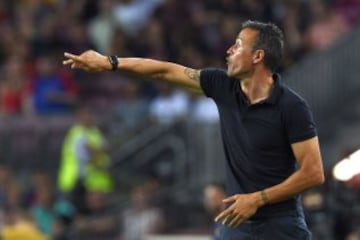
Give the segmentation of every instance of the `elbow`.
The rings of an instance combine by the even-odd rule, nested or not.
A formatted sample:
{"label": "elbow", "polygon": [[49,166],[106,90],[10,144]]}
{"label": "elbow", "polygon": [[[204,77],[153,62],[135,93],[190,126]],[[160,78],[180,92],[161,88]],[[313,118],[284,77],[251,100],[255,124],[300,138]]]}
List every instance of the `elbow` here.
{"label": "elbow", "polygon": [[320,171],[316,171],[313,175],[313,177],[311,177],[312,181],[312,185],[313,187],[321,185],[325,183],[325,177],[324,172],[319,170]]}
{"label": "elbow", "polygon": [[317,187],[319,185],[321,185],[325,183],[325,178],[324,174],[321,174],[321,176],[319,176],[317,181],[316,183]]}
{"label": "elbow", "polygon": [[321,169],[323,168],[310,168],[306,169],[302,169],[305,170],[301,173],[303,173],[303,179],[305,180],[307,188],[310,188],[318,186],[324,184],[325,180],[325,178],[324,171]]}

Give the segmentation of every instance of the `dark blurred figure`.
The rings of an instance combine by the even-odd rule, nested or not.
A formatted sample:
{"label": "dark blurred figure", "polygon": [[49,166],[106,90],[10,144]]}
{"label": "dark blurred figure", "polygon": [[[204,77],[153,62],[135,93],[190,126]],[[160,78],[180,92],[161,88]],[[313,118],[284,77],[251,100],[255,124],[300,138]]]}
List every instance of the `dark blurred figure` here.
{"label": "dark blurred figure", "polygon": [[56,240],[65,239],[68,229],[68,225],[74,216],[75,210],[71,203],[62,198],[58,199],[55,193],[52,189],[54,189],[52,185],[50,177],[46,172],[38,170],[34,174],[31,179],[31,183],[29,184],[25,193],[24,205],[26,209],[29,209],[31,216],[39,230],[44,234],[52,239]]}
{"label": "dark blurred figure", "polygon": [[189,98],[187,93],[180,89],[175,89],[168,85],[158,85],[159,91],[159,95],[152,100],[149,107],[149,112],[151,120],[155,122],[155,123],[164,124],[164,125],[173,123],[180,119],[184,119],[188,111]]}
{"label": "dark blurred figure", "polygon": [[68,131],[63,144],[61,160],[58,178],[58,188],[62,193],[69,194],[77,210],[82,211],[84,210],[85,202],[85,195],[87,191],[94,191],[106,193],[109,193],[113,191],[113,182],[108,170],[110,163],[110,159],[107,153],[107,142],[101,131],[97,126],[94,114],[90,108],[82,107],[77,110],[77,121]]}
{"label": "dark blurred figure", "polygon": [[149,123],[148,118],[149,105],[147,99],[144,98],[142,94],[142,89],[140,84],[129,81],[124,81],[124,88],[125,90],[122,95],[122,98],[117,100],[114,104],[113,112],[114,118],[114,122],[113,131],[120,134],[126,138],[126,136],[130,136],[142,128]]}
{"label": "dark blurred figure", "polygon": [[358,230],[356,231],[355,231],[349,234],[345,239],[346,240],[360,240],[360,231]]}
{"label": "dark blurred figure", "polygon": [[[207,185],[204,189],[204,205],[213,222],[213,220],[225,207],[225,206],[222,200],[226,198],[225,189],[223,185],[218,183],[212,183]],[[213,223],[212,232],[212,239],[215,240],[220,240],[220,227],[221,223],[215,222]]]}
{"label": "dark blurred figure", "polygon": [[26,77],[22,60],[18,57],[14,56],[6,60],[5,64],[4,75],[0,81],[0,114],[9,116],[18,115],[22,113],[24,108],[26,104],[24,100],[25,100],[25,83]]}
{"label": "dark blurred figure", "polygon": [[73,111],[75,103],[77,102],[77,86],[71,74],[62,70],[57,69],[56,65],[52,56],[44,55],[37,59],[36,64],[37,64],[36,71],[29,84],[28,91],[28,97],[32,103],[33,110],[36,114],[43,115],[65,114]]}
{"label": "dark blurred figure", "polygon": [[360,1],[356,0],[336,0],[335,7],[336,11],[340,13],[347,21],[347,23],[351,26],[356,26],[360,21]]}
{"label": "dark blurred figure", "polygon": [[6,203],[6,189],[9,187],[11,180],[12,175],[10,170],[8,166],[4,163],[0,163],[0,207],[2,211],[5,207]]}
{"label": "dark blurred figure", "polygon": [[48,238],[37,229],[34,223],[28,215],[22,211],[17,210],[15,211],[9,211],[5,216],[5,224],[1,231],[0,236],[1,240],[48,240]]}
{"label": "dark blurred figure", "polygon": [[310,50],[315,50],[319,49],[322,50],[328,48],[349,31],[349,26],[343,16],[336,12],[330,3],[326,0],[314,0],[310,2],[311,11],[314,19],[313,21],[307,30],[305,40],[307,45]]}
{"label": "dark blurred figure", "polygon": [[132,205],[124,212],[121,219],[122,223],[122,229],[121,240],[143,240],[147,234],[151,234],[162,233],[164,229],[165,224],[165,220],[163,214],[161,210],[153,205],[152,198],[154,197],[152,189],[147,186],[139,186],[132,190],[131,197]]}
{"label": "dark blurred figure", "polygon": [[330,226],[333,224],[331,220],[331,213],[327,210],[329,206],[329,201],[324,194],[322,189],[314,189],[306,192],[303,196],[303,201],[307,222],[313,234],[314,240],[328,239],[332,239],[332,232]]}
{"label": "dark blurred figure", "polygon": [[88,192],[86,195],[86,201],[87,211],[80,215],[76,218],[74,223],[75,239],[82,240],[114,240],[118,233],[118,220],[114,212],[109,203],[109,196],[101,192]]}

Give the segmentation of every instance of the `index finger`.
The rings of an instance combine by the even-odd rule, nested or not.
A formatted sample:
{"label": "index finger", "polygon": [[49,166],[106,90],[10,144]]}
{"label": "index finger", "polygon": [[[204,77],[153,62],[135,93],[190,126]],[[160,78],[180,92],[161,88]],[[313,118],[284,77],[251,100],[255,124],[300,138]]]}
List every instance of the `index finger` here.
{"label": "index finger", "polygon": [[65,51],[64,56],[68,58],[76,61],[80,61],[81,63],[81,59],[80,56],[76,55],[66,52]]}
{"label": "index finger", "polygon": [[66,65],[74,63],[75,62],[71,59],[68,59],[63,61],[63,65]]}
{"label": "index finger", "polygon": [[231,206],[227,209],[226,209],[219,214],[215,219],[215,222],[219,222],[217,221],[221,220],[232,213],[233,209],[232,210]]}

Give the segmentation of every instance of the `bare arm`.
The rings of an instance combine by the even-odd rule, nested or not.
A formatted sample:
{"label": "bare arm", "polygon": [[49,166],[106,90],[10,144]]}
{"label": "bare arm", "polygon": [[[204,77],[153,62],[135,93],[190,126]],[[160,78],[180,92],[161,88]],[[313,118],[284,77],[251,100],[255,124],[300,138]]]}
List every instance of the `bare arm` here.
{"label": "bare arm", "polygon": [[315,137],[308,140],[301,142],[292,144],[292,149],[297,160],[299,165],[299,169],[293,174],[283,182],[279,184],[264,190],[265,192],[265,197],[268,203],[274,203],[286,200],[312,187],[322,184],[325,180],[324,175],[320,151],[319,146],[318,139],[319,138]]}
{"label": "bare arm", "polygon": [[220,221],[231,226],[237,226],[255,214],[259,208],[266,204],[270,204],[280,202],[289,199],[298,194],[310,188],[323,183],[324,181],[324,176],[319,145],[317,136],[308,140],[292,144],[292,149],[299,165],[299,169],[285,180],[281,183],[258,192],[247,194],[236,194],[225,199],[224,202],[232,203],[232,205],[218,215],[215,219],[215,221]]}
{"label": "bare arm", "polygon": [[[161,80],[167,82],[183,87],[189,90],[201,93],[202,91],[200,87],[200,70],[190,68],[174,63],[142,58],[118,58],[119,63],[118,67],[122,72],[134,75],[140,77],[144,77]],[[67,53],[64,54],[67,59],[63,61],[63,65],[71,65],[71,68],[81,69],[87,71],[95,71],[93,72],[111,70],[111,66],[108,57],[91,50],[89,50],[79,55]]]}

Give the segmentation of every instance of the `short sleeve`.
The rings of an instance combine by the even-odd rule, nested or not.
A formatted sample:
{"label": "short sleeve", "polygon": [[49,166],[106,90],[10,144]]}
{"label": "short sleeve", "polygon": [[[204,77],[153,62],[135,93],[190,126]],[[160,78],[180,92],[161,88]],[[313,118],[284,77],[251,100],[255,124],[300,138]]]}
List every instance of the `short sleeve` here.
{"label": "short sleeve", "polygon": [[230,91],[231,91],[231,87],[232,83],[231,78],[228,77],[226,72],[225,71],[221,69],[211,68],[207,68],[202,70],[201,69],[200,78],[200,84],[202,89],[206,96],[215,99],[213,100],[217,100],[223,96],[225,92]]}
{"label": "short sleeve", "polygon": [[285,115],[285,124],[286,128],[287,136],[291,144],[309,139],[316,136],[317,134],[316,128],[312,114],[309,107],[306,102],[302,100],[291,106],[287,108]]}

